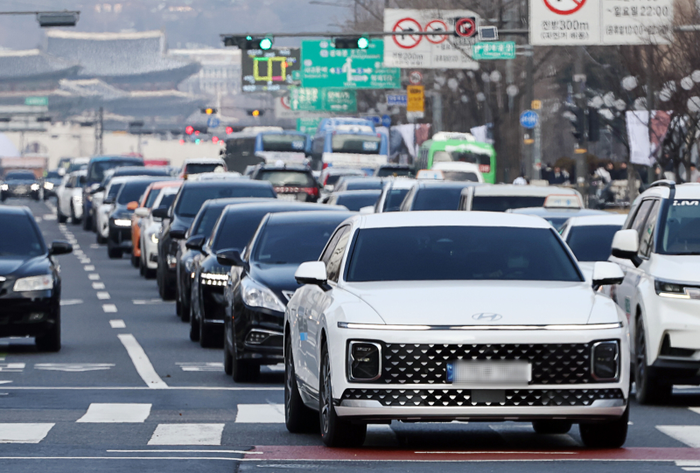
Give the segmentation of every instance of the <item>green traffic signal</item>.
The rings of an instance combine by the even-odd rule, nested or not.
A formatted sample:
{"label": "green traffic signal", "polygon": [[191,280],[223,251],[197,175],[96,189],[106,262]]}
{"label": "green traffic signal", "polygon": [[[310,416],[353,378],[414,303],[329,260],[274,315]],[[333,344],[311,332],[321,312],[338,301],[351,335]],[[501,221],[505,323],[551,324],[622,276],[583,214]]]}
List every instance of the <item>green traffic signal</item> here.
{"label": "green traffic signal", "polygon": [[364,37],[360,37],[357,41],[357,45],[359,49],[367,49],[369,46],[369,40],[368,38],[363,36]]}
{"label": "green traffic signal", "polygon": [[264,50],[268,50],[271,49],[273,42],[272,38],[268,37],[267,37],[260,39],[260,49]]}

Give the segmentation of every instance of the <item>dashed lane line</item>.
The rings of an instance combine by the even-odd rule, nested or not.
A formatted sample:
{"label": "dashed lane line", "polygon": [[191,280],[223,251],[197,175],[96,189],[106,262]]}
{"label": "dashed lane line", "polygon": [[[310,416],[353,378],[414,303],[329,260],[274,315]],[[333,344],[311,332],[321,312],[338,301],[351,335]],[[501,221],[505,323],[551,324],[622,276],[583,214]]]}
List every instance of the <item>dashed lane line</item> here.
{"label": "dashed lane line", "polygon": [[118,312],[118,310],[115,304],[103,304],[102,307],[104,312],[107,313],[114,313]]}
{"label": "dashed lane line", "polygon": [[166,445],[179,446],[191,445],[202,446],[208,445],[217,446],[221,445],[221,439],[225,424],[159,424],[156,428],[147,445],[168,446]]}
{"label": "dashed lane line", "polygon": [[126,349],[138,373],[149,388],[154,389],[167,389],[168,385],[161,379],[155,370],[144,350],[132,334],[119,334],[118,337]]}
{"label": "dashed lane line", "polygon": [[111,328],[117,329],[122,328],[126,328],[126,326],[124,320],[119,319],[115,319],[109,321]]}
{"label": "dashed lane line", "polygon": [[143,423],[150,415],[152,404],[128,403],[91,403],[86,413],[75,422],[80,423]]}
{"label": "dashed lane line", "polygon": [[84,265],[84,270],[88,272],[96,270],[94,265],[86,265],[85,267]]}
{"label": "dashed lane line", "polygon": [[105,284],[101,282],[93,282],[92,284],[92,288],[95,290],[101,290],[105,289]]}
{"label": "dashed lane line", "polygon": [[55,424],[51,423],[4,423],[0,425],[0,443],[19,443],[38,444],[43,440]]}
{"label": "dashed lane line", "polygon": [[108,292],[104,291],[100,291],[96,293],[98,299],[101,300],[107,300],[111,298],[110,294]]}
{"label": "dashed lane line", "polygon": [[88,275],[88,279],[94,281],[100,280],[100,277],[98,273],[92,273]]}

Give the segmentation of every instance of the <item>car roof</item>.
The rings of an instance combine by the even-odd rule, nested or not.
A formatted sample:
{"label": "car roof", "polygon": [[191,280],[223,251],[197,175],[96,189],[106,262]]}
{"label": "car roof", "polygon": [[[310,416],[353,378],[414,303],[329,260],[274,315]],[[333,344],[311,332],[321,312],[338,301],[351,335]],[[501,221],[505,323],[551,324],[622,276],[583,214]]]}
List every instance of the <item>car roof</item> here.
{"label": "car roof", "polygon": [[305,211],[283,212],[271,214],[268,220],[268,224],[289,224],[305,222],[306,223],[311,222],[333,220],[338,220],[339,223],[357,214],[353,212],[346,210],[333,210],[327,211],[323,210],[311,212]]}
{"label": "car roof", "polygon": [[164,181],[156,181],[152,183],[152,189],[162,189],[170,187],[177,188],[181,187],[183,181],[181,180],[168,180]]}
{"label": "car roof", "polygon": [[493,212],[438,211],[415,211],[413,212],[393,212],[362,215],[353,218],[359,228],[386,228],[407,227],[454,226],[514,227],[519,228],[525,228],[552,229],[551,225],[544,219],[534,216]]}
{"label": "car roof", "polygon": [[89,163],[90,159],[91,158],[80,157],[78,158],[71,158],[70,161],[71,164],[85,164]]}
{"label": "car roof", "polygon": [[524,185],[502,184],[496,184],[492,185],[486,185],[478,186],[474,191],[474,195],[487,196],[522,196],[545,197],[552,195],[578,195],[577,191],[571,188],[555,186],[540,186]]}
{"label": "car roof", "polygon": [[119,161],[124,161],[124,162],[128,161],[136,163],[143,162],[142,158],[122,156],[98,156],[90,158],[90,162],[98,162],[114,160]]}
{"label": "car roof", "polygon": [[432,167],[433,170],[451,171],[478,172],[480,172],[477,164],[458,161],[453,162],[441,162],[435,163]]}
{"label": "car roof", "polygon": [[261,211],[268,212],[283,211],[287,209],[301,211],[307,210],[328,211],[343,211],[347,212],[347,207],[324,204],[284,201],[275,199],[271,199],[258,203],[251,203],[236,205],[229,205],[224,209],[224,213],[228,214],[242,212],[240,213],[261,212]]}
{"label": "car roof", "polygon": [[591,209],[546,208],[546,207],[530,207],[526,208],[509,209],[508,212],[513,213],[542,216],[540,217],[560,217],[591,216],[597,215],[604,216],[610,213],[601,210]]}
{"label": "car roof", "polygon": [[384,187],[387,189],[411,189],[418,181],[414,179],[404,178],[398,178],[394,179],[387,179]]}
{"label": "car roof", "polygon": [[8,206],[2,205],[0,208],[0,214],[7,215],[18,215],[22,214],[27,216],[31,216],[31,211],[28,207],[24,206]]}
{"label": "car roof", "polygon": [[377,196],[381,195],[382,189],[369,189],[367,190],[357,190],[345,191],[335,192],[331,195],[338,198],[344,197],[361,196],[373,195]]}
{"label": "car roof", "polygon": [[258,168],[259,171],[281,171],[304,172],[311,172],[311,170],[308,166],[301,164],[286,164],[282,165],[274,164],[261,164]]}
{"label": "car roof", "polygon": [[477,182],[467,181],[453,181],[431,180],[416,180],[416,181],[420,188],[435,188],[456,189],[454,188],[462,189],[470,187],[480,187],[485,185]]}
{"label": "car roof", "polygon": [[223,164],[224,160],[220,158],[189,158],[184,161],[183,165],[192,164]]}
{"label": "car roof", "polygon": [[[161,176],[137,176],[126,179],[125,184],[151,184],[158,181]],[[114,180],[120,178],[115,178]]]}
{"label": "car roof", "polygon": [[79,176],[83,175],[87,175],[87,170],[85,169],[81,169],[83,170],[79,170],[71,172],[70,175],[75,175]]}
{"label": "car roof", "polygon": [[323,174],[332,175],[339,175],[358,176],[366,175],[362,170],[358,169],[338,167],[331,166],[323,170]]}
{"label": "car roof", "polygon": [[218,187],[218,188],[225,187],[241,187],[245,188],[260,187],[271,187],[270,181],[264,181],[245,179],[233,179],[229,180],[225,179],[223,180],[195,181],[190,181],[188,180],[183,183],[183,188],[195,188]]}
{"label": "car roof", "polygon": [[627,218],[627,214],[618,214],[605,212],[605,215],[598,215],[578,216],[570,218],[567,222],[570,227],[577,226],[622,226],[625,222]]}
{"label": "car roof", "polygon": [[247,197],[237,198],[228,198],[210,199],[206,201],[201,208],[201,209],[217,207],[223,208],[229,205],[234,205],[250,203],[258,203],[270,201],[277,202],[279,199],[271,198],[261,198]]}
{"label": "car roof", "polygon": [[135,179],[135,176],[117,176],[119,177],[115,177],[110,180],[108,185],[110,186],[116,184],[123,184],[127,182],[130,182]]}
{"label": "car roof", "polygon": [[164,176],[170,175],[167,170],[160,168],[150,168],[143,166],[123,166],[121,167],[114,168],[113,172],[113,176],[137,175]]}

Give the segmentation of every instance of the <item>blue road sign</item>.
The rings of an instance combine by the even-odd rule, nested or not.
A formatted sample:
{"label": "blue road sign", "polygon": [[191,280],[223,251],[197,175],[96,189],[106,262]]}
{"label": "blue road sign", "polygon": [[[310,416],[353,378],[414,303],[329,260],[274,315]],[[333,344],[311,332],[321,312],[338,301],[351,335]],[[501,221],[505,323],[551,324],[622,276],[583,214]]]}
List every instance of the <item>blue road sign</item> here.
{"label": "blue road sign", "polygon": [[208,119],[207,124],[208,128],[216,128],[220,125],[220,121],[217,117],[211,116]]}
{"label": "blue road sign", "polygon": [[388,94],[387,97],[387,105],[392,106],[406,106],[407,104],[407,95],[405,94]]}
{"label": "blue road sign", "polygon": [[390,115],[384,115],[380,118],[382,118],[381,122],[383,126],[388,128],[391,126],[392,122],[392,120]]}
{"label": "blue road sign", "polygon": [[375,126],[380,125],[382,121],[381,117],[377,116],[370,116],[372,117],[368,117],[371,119]]}
{"label": "blue road sign", "polygon": [[528,129],[532,129],[536,127],[539,121],[539,117],[537,113],[531,110],[525,110],[520,116],[520,122],[521,126]]}

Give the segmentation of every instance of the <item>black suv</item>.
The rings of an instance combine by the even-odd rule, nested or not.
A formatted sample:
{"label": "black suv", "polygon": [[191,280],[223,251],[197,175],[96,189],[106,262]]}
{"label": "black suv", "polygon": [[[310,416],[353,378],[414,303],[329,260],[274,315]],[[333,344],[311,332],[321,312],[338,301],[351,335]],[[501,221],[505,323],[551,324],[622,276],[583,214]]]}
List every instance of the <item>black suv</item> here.
{"label": "black suv", "polygon": [[9,197],[30,197],[36,200],[40,200],[40,183],[32,171],[28,170],[17,170],[8,172],[5,177],[4,181],[0,186],[0,200],[4,202]]}
{"label": "black suv", "polygon": [[288,164],[282,165],[265,165],[258,165],[250,176],[250,180],[256,180],[269,181],[277,194],[279,199],[303,202],[317,202],[320,195],[320,186],[314,177],[311,168],[305,165]]}

